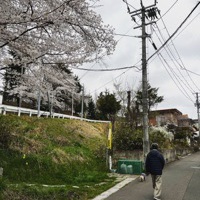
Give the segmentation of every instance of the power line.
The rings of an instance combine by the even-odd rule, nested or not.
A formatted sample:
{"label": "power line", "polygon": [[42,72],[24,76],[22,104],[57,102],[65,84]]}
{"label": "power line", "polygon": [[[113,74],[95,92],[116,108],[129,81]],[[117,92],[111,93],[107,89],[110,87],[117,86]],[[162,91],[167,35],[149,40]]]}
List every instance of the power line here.
{"label": "power line", "polygon": [[[178,61],[172,52],[168,45],[165,47],[164,48],[166,51],[172,62],[173,62],[182,78],[182,80],[177,74],[177,76],[184,85],[193,93],[194,91],[192,87],[191,87],[189,83],[186,79],[185,76],[184,76],[179,68],[180,65],[182,69],[182,66],[181,65]],[[171,41],[174,48],[178,56],[179,60],[181,60],[182,61],[179,54],[178,53],[178,52],[173,42],[174,41]],[[161,32],[158,26],[157,27],[157,28],[163,40],[165,40],[164,37]],[[163,20],[163,23],[168,34],[169,36],[169,33],[166,26],[165,25]],[[182,65],[184,65],[183,62],[182,63]],[[158,34],[157,37],[159,38]]]}
{"label": "power line", "polygon": [[151,55],[147,60],[148,61],[160,51],[172,38],[173,36],[174,38],[174,36],[183,25],[188,19],[198,6],[199,6],[200,2],[199,1],[196,5],[184,20],[175,31],[166,41],[157,51],[156,49],[156,52]]}
{"label": "power line", "polygon": [[[132,27],[124,34],[123,35],[123,36],[116,41],[116,46],[118,43],[124,36],[125,35],[129,32],[130,32],[131,29],[132,31]],[[82,76],[81,76],[79,80],[80,80],[90,71],[85,72]],[[93,63],[89,69],[92,69],[97,63],[96,61],[94,64]],[[107,55],[105,54],[103,54],[100,59],[101,59],[105,56]]]}
{"label": "power line", "polygon": [[128,37],[137,38],[138,36],[127,35],[125,34],[114,33],[113,35],[119,36]]}
{"label": "power line", "polygon": [[173,39],[175,39],[188,27],[200,14],[199,12],[187,25],[187,26],[180,31],[179,34],[177,34],[175,38]]}
{"label": "power line", "polygon": [[[128,10],[128,12],[130,12],[130,7],[133,8],[135,10],[137,9],[130,4],[129,4],[127,0],[123,0],[123,2],[125,2],[126,5],[127,5],[127,10]],[[130,7],[129,6],[130,6]]]}
{"label": "power line", "polygon": [[[173,57],[177,63],[178,65],[179,67],[180,65],[181,70],[185,70],[185,71],[193,84],[195,85],[198,90],[200,90],[198,86],[195,83],[191,77],[189,73],[189,72],[194,74],[198,76],[200,76],[200,74],[198,74],[189,70],[185,67],[185,65],[182,60],[178,52],[177,47],[176,49],[174,42],[173,44],[173,40],[172,39],[172,44],[178,56],[179,61],[180,59],[181,65],[178,61],[174,56],[169,47],[168,45],[167,48],[169,49],[170,53]],[[184,32],[182,31],[186,29],[185,28],[189,26],[189,24],[191,24],[193,20],[197,18],[197,17],[200,13],[198,13],[189,23],[181,32]],[[187,82],[185,83],[188,83],[188,85],[185,86],[188,86],[194,91],[190,85],[189,84],[188,82],[182,74],[180,70],[179,69],[179,73],[182,75],[183,79]],[[166,29],[169,36],[170,36],[169,32],[166,26],[162,17],[159,19],[162,19],[163,24],[165,28]],[[157,23],[156,26],[162,38],[164,38],[158,26],[157,27]],[[161,43],[162,44],[161,40],[160,39],[155,30],[154,30],[157,36]],[[181,33],[177,34],[180,35],[180,34]],[[177,37],[176,35],[175,39]],[[175,62],[174,64],[176,65]]]}
{"label": "power line", "polygon": [[93,93],[104,87],[110,83],[113,82],[113,79],[116,79],[120,77],[127,72],[123,72],[123,73],[114,78],[103,85],[91,92],[92,93]]}
{"label": "power line", "polygon": [[[99,88],[105,87],[104,86],[113,81],[112,79],[111,81],[110,81]],[[123,72],[123,73],[116,77],[117,78],[127,72]],[[192,72],[186,69],[184,70],[186,70],[192,73]],[[177,29],[179,30],[182,25]],[[124,34],[123,36],[125,37],[127,35]],[[193,12],[192,10],[191,14]],[[99,89],[98,87],[97,91]],[[174,3],[175,4],[177,1]],[[177,31],[174,33],[175,34]],[[174,35],[170,36],[171,37]],[[172,38],[168,39],[169,40]],[[181,66],[180,63],[179,65]],[[93,71],[95,70],[90,70]],[[197,73],[196,75],[198,75]],[[173,6],[172,5],[172,7],[173,7]],[[197,6],[196,5],[196,7],[197,7]],[[170,10],[170,9],[169,8],[169,10]],[[190,16],[190,15],[189,14],[189,16]],[[149,57],[149,59],[150,59],[150,58]],[[98,70],[98,69],[97,68],[97,70]],[[101,71],[102,71],[102,70],[101,69]],[[105,71],[106,71],[106,70],[105,69]]]}
{"label": "power line", "polygon": [[[173,74],[173,71],[169,64],[167,63],[166,59],[163,58],[165,57],[161,56],[163,55],[159,53],[158,55],[161,61],[161,62],[165,68],[169,75],[172,79],[175,84],[186,98],[187,98],[191,101],[193,102],[194,101],[190,98],[189,94],[188,94],[180,83],[178,79],[176,79],[179,83],[179,85],[178,85],[167,69],[165,65],[165,64],[169,67],[170,71],[172,71]],[[161,59],[162,57],[163,61]],[[164,64],[163,62],[164,61]]]}
{"label": "power line", "polygon": [[[179,89],[187,98],[193,102],[193,101],[180,83],[180,80],[189,90],[189,86],[192,92],[194,91],[185,78],[178,67],[177,68],[185,81],[186,81],[187,84],[180,79],[180,78],[174,71],[167,62],[162,55],[162,54],[158,53],[159,57],[162,63],[170,76]],[[178,60],[179,58],[181,62],[181,65],[178,61],[174,56],[172,52],[169,47],[168,45],[167,48],[167,49],[162,45],[168,54],[171,59],[175,65],[176,66],[177,66],[176,63],[181,67],[181,69],[187,70],[175,46],[172,39],[172,44],[178,56]],[[161,58],[163,59],[166,65],[167,65],[174,76],[176,78],[174,79],[171,75],[169,71],[168,71],[163,62],[161,59]],[[162,21],[169,36],[170,39],[170,36],[169,31],[168,31],[166,26],[161,16]],[[161,36],[163,39],[164,41],[164,38],[160,30],[156,24],[157,27]],[[188,70],[187,73],[191,80],[195,85],[196,87],[196,85],[191,78],[188,72]],[[179,85],[176,84],[175,79],[176,79],[177,82],[178,80]],[[152,45],[153,45],[155,49],[155,46],[153,42],[152,41]],[[157,36],[160,41],[161,41],[158,35]],[[196,8],[198,5],[197,3]],[[195,9],[194,7],[193,11]],[[172,58],[173,56],[174,60]],[[193,12],[192,10],[191,13]],[[160,43],[162,44],[162,42]],[[180,87],[181,85],[181,89]]]}
{"label": "power line", "polygon": [[[178,51],[174,44],[173,40],[172,39],[172,44],[177,54],[179,59],[180,59],[181,64],[178,63],[178,60],[177,62],[181,68],[182,70],[183,68],[186,72],[192,83],[195,85],[198,90],[200,90],[199,88],[195,83],[188,72],[185,66],[185,65],[182,60],[179,53],[178,52]],[[167,28],[164,22],[163,18],[161,18],[163,23],[166,28],[168,35],[170,35],[168,30],[167,29]],[[184,77],[183,75],[183,77],[186,81],[188,83],[186,79]],[[181,73],[180,69],[179,72]],[[188,86],[190,87],[189,84]],[[194,89],[193,92],[194,94]]]}
{"label": "power line", "polygon": [[[98,88],[99,89],[96,89],[90,93],[93,93],[104,87],[110,83],[113,82],[113,79],[116,79],[120,77],[129,71],[131,68],[127,69],[127,70],[123,72],[119,75],[115,77],[111,80],[106,83]],[[139,63],[142,61],[138,61],[135,65],[135,66]]]}
{"label": "power line", "polygon": [[[185,84],[183,80],[179,77],[180,76],[176,74],[172,67],[171,68],[167,61],[159,51],[158,56],[161,62],[165,68],[167,72],[177,87],[183,94],[185,97],[192,101],[192,100],[189,95],[185,89],[182,85],[181,82],[190,90],[187,85],[188,84]],[[171,56],[167,50],[166,49],[166,47],[164,47],[164,48],[168,54],[169,56],[170,58]],[[171,59],[175,65],[176,65],[175,61],[171,58]],[[158,35],[157,36],[161,43],[162,43]],[[173,75],[173,76],[170,74],[170,70],[171,72]],[[176,82],[176,81],[179,83],[178,85]],[[163,35],[160,32],[161,36]],[[169,70],[167,69],[168,66]],[[183,74],[182,77],[184,78]],[[191,93],[193,92],[191,91],[190,91]],[[169,50],[171,53],[170,49]],[[167,67],[166,66],[167,64]]]}
{"label": "power line", "polygon": [[94,69],[88,68],[90,69],[86,68],[81,68],[69,67],[77,70],[91,71],[96,72],[94,71],[99,72],[104,71],[102,72],[108,71],[106,72],[112,71],[125,70],[123,69],[137,68],[138,70],[140,69],[136,66],[131,66],[127,67],[116,68],[102,69]]}
{"label": "power line", "polygon": [[198,76],[200,76],[200,74],[194,72],[187,69],[183,69],[187,71],[188,71],[188,72]]}
{"label": "power line", "polygon": [[179,0],[176,0],[169,8],[169,9],[161,16],[162,17],[157,20],[158,21],[168,13],[175,5],[178,1]]}
{"label": "power line", "polygon": [[[200,90],[191,77],[182,60],[179,53],[178,52],[177,48],[176,48],[174,43],[172,39],[171,42],[177,55],[179,60],[180,60],[181,64],[178,61],[173,54],[168,45],[167,47],[170,53],[175,60],[175,62],[172,60],[175,65],[175,67],[177,62],[178,66],[177,68],[182,77],[182,78],[186,81],[182,83],[189,89],[193,91],[191,92],[194,93],[194,91],[185,77],[182,73],[181,70],[185,70],[185,71],[187,74],[192,83],[195,85],[198,90]],[[170,36],[169,32],[164,22],[163,17],[159,18],[161,19],[165,29],[166,29],[168,36]],[[156,23],[156,26],[160,34],[164,41],[164,38],[159,28]],[[166,49],[166,51],[170,57],[171,57],[167,51]],[[179,68],[180,65],[181,71]],[[157,37],[159,38],[158,34]],[[196,15],[195,18],[197,17]],[[193,18],[192,21],[194,20]],[[157,34],[156,31],[155,33]],[[186,82],[187,84],[184,83]],[[161,43],[162,45],[162,42]]]}
{"label": "power line", "polygon": [[[132,29],[132,26],[131,29],[130,29],[124,34],[113,33],[115,34],[113,35],[118,35],[122,36],[117,42],[117,43],[124,37],[138,37],[136,36],[131,36],[126,34]],[[90,71],[108,71],[106,70],[101,70],[103,69],[99,70],[92,70],[92,68],[98,63],[94,63],[90,68],[86,70],[87,72],[83,75],[81,76],[80,80]],[[127,2],[127,0],[123,0],[123,2],[125,2],[127,6],[127,9],[130,10],[129,6],[132,7],[135,11],[136,9],[136,8],[132,6],[132,5]],[[117,78],[121,76],[125,73],[130,69],[134,67],[138,69],[139,70],[141,70],[136,67],[137,66],[130,66],[132,67],[127,67],[128,70],[124,72],[115,78]],[[112,80],[108,82],[99,88],[94,91],[96,91],[100,89],[106,85],[113,81],[114,80]],[[137,23],[136,20],[135,22]],[[141,61],[137,62],[138,63]],[[126,69],[125,67],[124,69]]]}

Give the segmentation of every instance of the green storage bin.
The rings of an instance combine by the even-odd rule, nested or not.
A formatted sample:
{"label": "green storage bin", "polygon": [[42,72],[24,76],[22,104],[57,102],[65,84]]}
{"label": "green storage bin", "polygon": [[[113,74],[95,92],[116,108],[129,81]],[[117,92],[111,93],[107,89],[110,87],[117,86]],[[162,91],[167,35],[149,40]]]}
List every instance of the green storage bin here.
{"label": "green storage bin", "polygon": [[121,174],[131,174],[140,175],[143,171],[143,165],[142,161],[136,160],[119,160],[117,163],[117,172]]}
{"label": "green storage bin", "polygon": [[128,173],[127,169],[127,165],[123,163],[121,163],[120,167],[119,165],[120,169],[120,173],[123,174],[127,174]]}
{"label": "green storage bin", "polygon": [[133,174],[133,166],[132,165],[128,165],[127,168],[127,174]]}

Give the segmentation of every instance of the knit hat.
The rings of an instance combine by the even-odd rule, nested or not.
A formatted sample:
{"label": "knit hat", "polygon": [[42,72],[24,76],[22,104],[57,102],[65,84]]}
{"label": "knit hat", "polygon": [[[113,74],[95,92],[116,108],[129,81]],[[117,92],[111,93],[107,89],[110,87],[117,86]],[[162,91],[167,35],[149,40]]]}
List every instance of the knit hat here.
{"label": "knit hat", "polygon": [[156,143],[152,143],[151,148],[152,149],[158,149],[158,144]]}

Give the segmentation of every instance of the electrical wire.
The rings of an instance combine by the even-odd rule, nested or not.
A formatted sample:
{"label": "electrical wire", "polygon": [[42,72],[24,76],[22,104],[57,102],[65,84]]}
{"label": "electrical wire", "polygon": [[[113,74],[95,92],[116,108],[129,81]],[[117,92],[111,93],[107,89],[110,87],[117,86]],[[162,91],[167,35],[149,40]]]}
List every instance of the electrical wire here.
{"label": "electrical wire", "polygon": [[[188,81],[187,81],[182,73],[182,72],[179,68],[180,64],[172,52],[168,45],[167,44],[164,48],[170,58],[174,65],[177,69],[179,73],[182,78],[182,80],[179,76],[178,74],[177,77],[180,81],[181,81],[184,86],[185,84],[186,89],[187,87],[189,91],[190,90],[192,93],[195,92],[191,86],[190,85]],[[161,36],[163,40],[165,40],[164,37],[159,29],[158,25],[157,28],[158,29]],[[156,32],[155,32],[161,43],[162,43],[161,39],[159,37]],[[175,50],[176,49],[174,43],[173,45],[173,41],[171,41],[173,46],[174,46]],[[166,25],[165,27],[168,33],[168,31]],[[181,59],[180,57],[179,55],[179,59]]]}
{"label": "electrical wire", "polygon": [[[129,4],[127,0],[123,0],[123,2],[127,5],[127,9],[129,13],[130,12],[130,8],[131,6],[134,10],[137,10],[135,7],[130,4]],[[129,7],[129,6],[130,6],[130,7]]]}
{"label": "electrical wire", "polygon": [[159,18],[156,22],[158,21],[165,16],[175,5],[178,1],[179,0],[176,0],[169,8],[161,17],[161,18]]}
{"label": "electrical wire", "polygon": [[[138,37],[136,36],[130,36],[126,34],[132,29],[132,26],[131,29],[130,29],[124,34],[120,34],[114,33],[114,35],[118,35],[122,36],[117,42],[117,43],[124,37]],[[139,68],[135,66],[132,66],[130,67],[121,68],[124,69],[128,68],[128,70],[127,70],[116,77],[113,79],[116,79],[120,77],[127,72],[132,68],[138,68],[136,69],[140,70]],[[108,70],[103,70],[105,69],[99,70],[92,70],[92,68],[98,63],[94,63],[89,69],[86,70],[89,71],[110,71]],[[130,4],[126,1],[128,0],[122,0],[127,4],[127,8],[129,11],[129,6],[135,9],[136,11],[136,8],[135,8]],[[92,93],[102,88],[103,87],[104,87],[108,84],[114,80],[112,80],[108,82],[102,86],[92,92]],[[87,72],[79,79],[80,81],[87,73]],[[139,61],[135,64],[137,65],[140,61]]]}
{"label": "electrical wire", "polygon": [[127,35],[125,34],[114,33],[113,35],[119,36],[128,37],[138,38],[138,36]]}
{"label": "electrical wire", "polygon": [[[130,13],[130,7],[134,9],[134,10],[138,10],[136,8],[129,3],[128,2],[127,0],[124,0],[122,1],[126,4],[128,13]],[[134,20],[137,25],[139,25],[137,21],[135,20]],[[140,15],[136,16],[140,18],[141,21],[141,16]]]}
{"label": "electrical wire", "polygon": [[175,75],[171,69],[170,65],[167,63],[166,58],[165,60],[161,53],[159,53],[158,56],[160,58],[161,62],[165,68],[167,72],[172,79],[175,84],[180,91],[181,91],[183,95],[193,103],[195,102],[190,98],[190,96],[186,91],[184,87],[183,88],[179,81],[180,80],[176,79],[177,80],[179,84],[177,84],[173,77],[173,75],[172,77],[165,65],[166,64],[172,73]]}
{"label": "electrical wire", "polygon": [[[135,8],[126,1],[128,0],[122,0],[126,3],[128,12],[130,11],[130,10],[129,6],[135,9],[136,11],[136,8]],[[100,89],[108,84],[114,80],[112,80],[108,82],[99,88],[94,91],[92,92],[94,92]],[[117,78],[121,76],[125,73],[128,71],[124,72],[115,78]],[[170,9],[168,11],[174,6],[177,1],[170,7]],[[127,36],[125,34],[122,36]],[[92,70],[90,71],[94,71],[96,70]],[[142,18],[139,16],[138,16],[138,17]],[[119,34],[114,34],[117,35]],[[135,37],[134,35],[133,37]]]}
{"label": "electrical wire", "polygon": [[[154,52],[156,53],[152,55],[147,59],[149,60],[157,53],[167,44],[170,39],[171,41],[171,39],[178,31],[187,20],[193,12],[197,7],[199,4],[199,2],[193,9],[190,13],[186,18],[176,30],[168,39],[161,47],[157,52]],[[112,80],[108,82],[99,88],[94,91],[96,91],[108,84],[114,80]],[[171,10],[173,6],[178,2],[176,1],[165,14]],[[184,93],[184,95],[192,101],[187,92],[186,96]],[[169,65],[165,59],[163,58],[165,63],[166,63],[167,66],[169,66]],[[124,74],[125,73],[127,72],[123,72],[123,73],[116,77],[117,78]],[[159,59],[160,57],[161,56],[163,56],[159,54]],[[177,79],[179,82],[180,77],[179,79]],[[180,64],[179,62],[179,66],[181,66]],[[175,76],[177,76],[176,73]],[[173,73],[174,75],[174,70]]]}
{"label": "electrical wire", "polygon": [[[97,63],[98,62],[94,63],[89,69],[83,69],[82,67],[82,70],[86,70],[87,72],[82,75],[79,79],[80,80],[90,71],[110,71],[117,70],[119,69],[108,70],[110,69],[102,69],[92,70],[92,69]],[[122,36],[121,38],[117,40],[117,44],[123,37],[135,37],[135,38],[139,36],[131,36],[126,34],[132,29],[132,27],[124,34],[120,34],[114,33],[114,35],[117,35]],[[130,4],[126,1],[128,0],[122,0],[127,4],[127,8],[129,11],[129,6],[136,10],[136,8],[135,8]],[[140,70],[139,68],[135,66],[130,66],[132,67],[127,67],[121,68],[118,70],[125,69],[129,68],[128,69],[128,70],[132,68],[138,68],[136,69]],[[97,90],[101,89],[103,87],[109,83],[113,81],[109,81],[108,83],[103,86],[102,86],[98,89]],[[123,75],[123,74],[127,72],[128,71],[124,72],[121,75],[120,73],[119,77]],[[105,56],[107,56],[105,55],[103,56],[101,57],[103,58]],[[117,79],[118,77],[118,76],[116,77]],[[80,67],[79,69],[81,69]]]}
{"label": "electrical wire", "polygon": [[[104,87],[110,83],[114,81],[112,80],[115,79],[119,78],[126,73],[131,69],[133,68],[130,68],[128,69],[117,76],[115,77],[111,80],[106,83],[93,91],[90,93],[93,93]],[[141,61],[138,61],[134,66],[138,65]]]}
{"label": "electrical wire", "polygon": [[188,71],[188,72],[198,76],[200,76],[200,74],[194,72],[187,69],[183,69],[187,71]]}
{"label": "electrical wire", "polygon": [[[193,83],[198,90],[200,90],[199,88],[193,80],[188,72],[186,67],[182,59],[181,58],[179,53],[178,52],[177,48],[176,48],[174,43],[172,39],[171,41],[175,51],[178,56],[179,60],[180,60],[181,64],[177,62],[181,69],[182,69],[183,71],[184,69],[187,74],[192,83]],[[163,25],[164,25],[168,35],[170,36],[169,32],[166,26],[162,17],[161,17]],[[189,82],[185,79],[184,75],[183,77],[186,81],[187,84]],[[179,69],[180,74],[182,74],[180,70]],[[192,88],[194,94],[194,92],[195,92]],[[189,85],[188,86],[191,88]]]}
{"label": "electrical wire", "polygon": [[103,85],[91,92],[92,93],[93,93],[99,90],[107,85],[112,82],[113,82],[113,79],[116,79],[120,77],[127,72],[123,72],[123,73],[114,78]]}
{"label": "electrical wire", "polygon": [[166,41],[157,51],[156,49],[156,52],[151,55],[147,60],[148,61],[154,56],[168,43],[174,36],[179,30],[188,19],[196,9],[199,5],[200,3],[199,1],[192,10],[187,16],[184,20],[174,32]]}
{"label": "electrical wire", "polygon": [[127,67],[116,68],[102,69],[93,69],[89,68],[91,69],[85,68],[81,68],[69,67],[77,70],[91,71],[96,72],[94,71],[98,72],[102,72],[100,71],[105,72],[106,71],[107,72],[112,71],[125,70],[123,69],[137,68],[138,70],[140,69],[136,66],[131,66]]}
{"label": "electrical wire", "polygon": [[[131,29],[132,31],[132,26],[123,36],[119,38],[116,42],[118,45],[118,43],[124,36],[125,35],[129,32],[130,32]],[[88,71],[84,73],[79,79],[80,80],[90,71]],[[89,69],[93,69],[92,68],[98,63],[96,62],[92,65],[91,66]],[[100,59],[101,59],[106,56],[106,53],[102,55]],[[91,71],[92,71],[93,70],[91,70]]]}
{"label": "electrical wire", "polygon": [[200,14],[199,12],[186,26],[186,27],[182,29],[179,33],[179,34],[176,35],[174,39],[175,39],[188,27]]}
{"label": "electrical wire", "polygon": [[[173,40],[171,40],[171,42],[177,55],[178,55],[178,59],[180,60],[181,64],[180,64],[173,54],[169,47],[169,45],[166,45],[167,49],[165,48],[166,51],[176,67],[177,67],[178,70],[180,75],[181,75],[184,81],[183,82],[181,78],[180,80],[192,93],[196,93],[195,92],[192,87],[191,87],[189,83],[185,77],[182,73],[181,70],[185,70],[185,71],[193,84],[195,85],[198,90],[200,90],[191,77],[180,56],[173,42]],[[166,30],[168,35],[170,36],[169,32],[166,26],[162,17],[159,19],[161,19],[164,26]],[[162,38],[163,38],[163,36],[159,28],[156,23],[156,25],[158,30]],[[180,65],[181,71],[179,68]],[[195,19],[197,17],[196,15]],[[192,22],[194,20],[193,18]],[[172,58],[173,56],[174,60]],[[177,66],[178,63],[178,68]],[[179,75],[178,77],[180,78]],[[170,53],[170,55],[168,54]],[[158,38],[158,35],[157,36]],[[161,43],[162,45],[162,42]],[[169,50],[169,53],[168,52]]]}
{"label": "electrical wire", "polygon": [[[161,53],[160,51],[158,54],[158,56],[165,69],[177,87],[185,97],[189,99],[191,101],[193,100],[191,99],[189,94],[188,93],[185,89],[185,87],[188,88],[191,93],[193,93],[193,89],[186,84],[185,83],[174,70],[169,64],[162,54]],[[166,51],[168,55],[171,59],[173,61],[174,65],[176,65],[175,61],[172,59],[170,54],[167,49],[167,47],[164,47],[164,48]],[[161,40],[158,36],[156,36],[160,39],[158,40]],[[184,78],[183,74],[182,77],[183,78]]]}
{"label": "electrical wire", "polygon": [[[161,62],[170,76],[174,82],[179,89],[188,99],[194,103],[192,99],[191,99],[189,95],[186,91],[184,87],[182,86],[180,81],[182,81],[183,82],[185,86],[189,86],[187,85],[189,84],[182,74],[178,66],[177,68],[179,72],[182,76],[186,82],[187,84],[181,80],[179,76],[174,72],[173,68],[169,65],[160,52],[159,51],[158,56],[161,61]],[[181,65],[178,61],[173,54],[170,48],[169,49],[169,45],[167,45],[164,48],[175,65],[176,67],[177,65],[181,67],[181,69],[187,70],[173,42],[173,40],[171,40],[171,42],[178,56],[178,59],[181,61]],[[164,38],[159,28],[156,23],[157,29],[158,29],[161,36],[164,41]],[[169,31],[168,31],[166,26],[162,18],[161,16],[161,18],[162,20],[165,28],[169,36]],[[194,91],[190,85],[188,88],[190,87],[190,91],[193,95]],[[188,75],[193,83],[196,87],[196,85],[187,72]],[[175,79],[173,77],[170,73],[169,71],[170,70],[172,74],[174,75]],[[157,36],[162,44],[162,42],[158,35]],[[169,70],[168,70],[166,66],[164,65],[167,65],[169,69]],[[176,84],[176,80],[179,84],[180,85]],[[172,58],[173,56],[174,60]],[[161,59],[162,57],[163,61]],[[163,62],[164,60],[164,64]]]}

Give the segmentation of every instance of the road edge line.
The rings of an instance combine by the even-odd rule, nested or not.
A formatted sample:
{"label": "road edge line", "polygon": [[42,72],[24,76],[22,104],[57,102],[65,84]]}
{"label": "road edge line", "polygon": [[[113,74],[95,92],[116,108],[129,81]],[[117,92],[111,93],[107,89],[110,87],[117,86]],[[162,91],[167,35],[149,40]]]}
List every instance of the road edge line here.
{"label": "road edge line", "polygon": [[104,192],[96,197],[91,200],[102,200],[108,197],[112,194],[116,192],[123,187],[137,178],[138,177],[133,177],[135,178],[127,178],[121,182],[117,184],[113,187]]}

